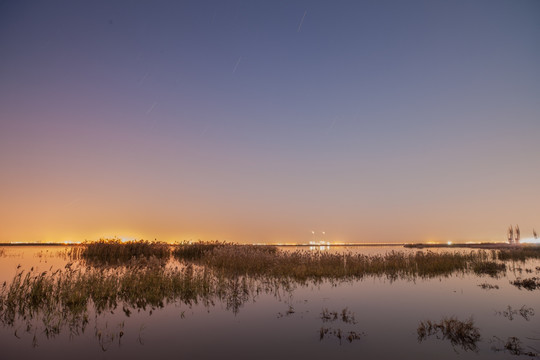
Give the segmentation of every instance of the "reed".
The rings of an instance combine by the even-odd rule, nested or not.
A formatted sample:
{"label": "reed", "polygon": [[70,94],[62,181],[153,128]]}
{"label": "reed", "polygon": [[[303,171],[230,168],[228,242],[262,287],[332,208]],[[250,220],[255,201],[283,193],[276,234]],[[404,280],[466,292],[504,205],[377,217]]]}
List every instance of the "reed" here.
{"label": "reed", "polygon": [[94,242],[86,242],[74,248],[70,254],[72,259],[82,259],[92,263],[103,264],[117,264],[139,258],[148,258],[152,257],[166,261],[170,256],[170,247],[167,243],[143,240],[130,241],[124,242],[119,239],[101,239]]}
{"label": "reed", "polygon": [[530,291],[538,289],[540,289],[540,278],[532,277],[533,278],[529,278],[523,279],[519,278],[514,281],[511,281],[510,283],[520,289],[523,288]]}
{"label": "reed", "polygon": [[193,245],[185,244],[172,251],[176,259],[191,261],[198,265],[208,267],[225,274],[232,275],[267,276],[293,279],[297,281],[320,281],[329,279],[338,280],[356,279],[368,276],[385,276],[391,279],[420,277],[427,278],[438,276],[447,276],[455,272],[465,272],[471,270],[480,274],[486,273],[494,276],[507,268],[503,265],[494,261],[491,252],[479,251],[466,254],[445,252],[441,253],[427,252],[408,253],[392,251],[383,255],[368,255],[350,253],[340,254],[297,250],[293,252],[280,251],[274,247],[260,246],[251,246],[228,244],[210,244],[206,249],[204,244]]}
{"label": "reed", "polygon": [[506,266],[504,263],[500,263],[495,261],[481,261],[477,262],[475,261],[472,265],[472,269],[474,273],[481,275],[483,274],[488,275],[492,277],[496,277],[502,272],[506,271]]}
{"label": "reed", "polygon": [[518,247],[511,249],[503,249],[498,252],[498,259],[502,261],[521,261],[523,262],[530,258],[539,259],[540,257],[540,246],[533,244],[523,244]]}
{"label": "reed", "polygon": [[13,326],[18,321],[25,323],[28,329],[39,327],[48,338],[57,334],[61,329],[68,328],[71,333],[83,332],[92,308],[96,315],[121,308],[127,317],[134,310],[151,310],[164,307],[167,302],[189,304],[201,302],[208,304],[217,291],[207,270],[195,271],[191,266],[171,269],[163,266],[157,259],[153,263],[148,263],[144,266],[131,266],[120,269],[90,267],[73,269],[70,264],[64,269],[51,272],[19,271],[9,284],[4,283],[0,291],[0,322],[8,326]]}
{"label": "reed", "polygon": [[336,329],[332,328],[321,327],[319,331],[319,340],[322,341],[325,337],[329,336],[333,336],[339,340],[339,344],[341,345],[344,338],[350,343],[355,340],[359,340],[366,335],[362,332],[350,331],[346,332],[339,328]]}
{"label": "reed", "polygon": [[496,289],[498,290],[500,286],[487,283],[482,283],[482,284],[477,285],[483,289],[487,290]]}
{"label": "reed", "polygon": [[417,331],[418,337],[418,341],[421,342],[432,336],[435,336],[444,340],[449,340],[453,346],[460,346],[463,350],[468,351],[470,350],[475,351],[477,350],[477,343],[481,338],[479,330],[474,324],[472,317],[464,321],[460,321],[455,317],[443,317],[440,322],[436,323],[430,321],[420,322]]}
{"label": "reed", "polygon": [[538,350],[530,346],[526,346],[534,351],[526,350],[523,346],[522,341],[516,337],[508,337],[506,341],[504,341],[498,337],[494,337],[502,346],[497,347],[497,346],[491,347],[495,351],[503,351],[515,356],[527,356],[531,358],[536,358],[540,355]]}

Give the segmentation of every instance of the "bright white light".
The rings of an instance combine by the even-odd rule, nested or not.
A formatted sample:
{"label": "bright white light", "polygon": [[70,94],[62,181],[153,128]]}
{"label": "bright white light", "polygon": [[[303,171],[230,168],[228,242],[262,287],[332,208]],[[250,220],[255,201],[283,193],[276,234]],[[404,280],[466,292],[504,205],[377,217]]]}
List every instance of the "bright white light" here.
{"label": "bright white light", "polygon": [[448,245],[452,245],[452,241],[448,241],[447,243]]}
{"label": "bright white light", "polygon": [[538,239],[532,238],[525,238],[527,239],[522,239],[521,238],[520,243],[533,243],[540,244],[540,239],[536,238]]}

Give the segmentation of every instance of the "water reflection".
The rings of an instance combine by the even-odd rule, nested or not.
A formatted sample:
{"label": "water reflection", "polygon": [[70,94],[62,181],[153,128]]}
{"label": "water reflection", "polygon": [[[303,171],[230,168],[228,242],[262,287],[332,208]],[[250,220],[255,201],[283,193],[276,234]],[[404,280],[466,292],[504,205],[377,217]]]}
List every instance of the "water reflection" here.
{"label": "water reflection", "polygon": [[[96,261],[74,252],[63,252],[64,265],[60,268],[51,267],[45,270],[20,266],[14,276],[3,284],[0,294],[0,322],[17,337],[31,336],[36,347],[43,339],[53,339],[65,334],[72,338],[91,336],[102,352],[126,344],[126,338],[135,339],[139,345],[155,344],[157,339],[150,337],[156,330],[147,330],[145,323],[149,318],[178,308],[176,320],[194,325],[189,316],[200,318],[192,309],[203,309],[221,314],[223,309],[238,319],[246,307],[262,309],[270,305],[269,298],[284,303],[288,306],[278,314],[281,323],[272,326],[280,332],[289,326],[300,329],[324,347],[339,344],[365,349],[376,348],[375,343],[384,339],[380,333],[385,323],[385,332],[394,332],[404,339],[395,339],[404,347],[413,346],[406,334],[417,328],[419,319],[447,314],[447,308],[466,309],[466,314],[457,313],[431,325],[424,321],[424,333],[420,346],[430,350],[429,337],[445,338],[456,348],[481,353],[481,338],[472,330],[487,329],[499,320],[521,317],[534,326],[537,322],[532,308],[526,306],[495,312],[510,303],[514,304],[518,295],[521,303],[534,302],[534,294],[508,285],[510,275],[518,274],[517,265],[533,270],[538,263],[503,263],[506,270],[497,270],[496,276],[477,270],[492,267],[486,263],[502,263],[496,252],[472,252],[465,254],[452,254],[424,252],[390,252],[368,256],[361,253],[338,254],[313,252],[308,255],[295,251],[282,252],[273,250],[223,246],[184,259],[178,256],[140,256],[120,261]],[[478,313],[482,321],[462,326],[465,341],[451,332],[459,328],[457,319]],[[513,334],[501,330],[495,335],[504,338],[519,335],[524,342],[520,346],[524,349],[531,345],[524,328],[512,328]],[[485,297],[482,285],[497,290],[497,297]],[[441,299],[437,285],[449,290]],[[507,356],[510,352],[503,343],[492,348],[504,349]],[[489,279],[490,283],[477,284],[479,279]],[[498,302],[498,306],[489,307],[485,304]],[[260,322],[257,329],[267,326]],[[461,287],[461,292],[452,291]]]}
{"label": "water reflection", "polygon": [[464,321],[461,321],[454,317],[444,317],[438,322],[433,322],[429,320],[420,322],[417,331],[419,342],[425,341],[428,338],[434,336],[439,339],[445,340],[449,340],[453,347],[459,346],[466,351],[477,351],[477,344],[481,338],[479,330],[474,324],[472,317]]}

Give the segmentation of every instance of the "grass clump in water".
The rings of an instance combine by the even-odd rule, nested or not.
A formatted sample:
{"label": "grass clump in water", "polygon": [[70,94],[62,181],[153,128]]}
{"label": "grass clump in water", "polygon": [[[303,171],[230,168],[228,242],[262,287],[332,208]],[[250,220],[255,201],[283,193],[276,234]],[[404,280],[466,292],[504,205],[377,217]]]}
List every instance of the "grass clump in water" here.
{"label": "grass clump in water", "polygon": [[478,287],[480,287],[485,290],[497,289],[498,291],[499,287],[500,286],[487,283],[483,283],[478,285]]}
{"label": "grass clump in water", "polygon": [[506,341],[504,341],[498,337],[494,337],[501,346],[495,346],[491,348],[495,351],[504,351],[509,353],[515,356],[524,356],[535,357],[535,358],[539,356],[539,352],[534,347],[528,346],[533,351],[527,350],[524,348],[520,339],[516,337],[508,337]]}
{"label": "grass clump in water", "polygon": [[540,278],[533,277],[531,278],[521,279],[519,278],[514,281],[509,282],[520,289],[523,288],[530,291],[537,289],[540,289]]}
{"label": "grass clump in water", "polygon": [[460,321],[455,317],[443,317],[440,322],[436,323],[429,321],[422,321],[419,325],[417,331],[418,337],[418,341],[421,342],[434,335],[443,339],[449,340],[454,347],[458,345],[465,351],[477,351],[477,343],[481,338],[478,328],[474,326],[474,323],[472,317],[464,321]]}

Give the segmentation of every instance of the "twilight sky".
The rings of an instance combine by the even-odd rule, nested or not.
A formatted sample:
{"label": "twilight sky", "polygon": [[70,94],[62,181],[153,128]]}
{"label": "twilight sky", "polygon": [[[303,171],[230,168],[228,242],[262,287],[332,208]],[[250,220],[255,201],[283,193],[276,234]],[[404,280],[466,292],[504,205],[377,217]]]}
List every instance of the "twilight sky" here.
{"label": "twilight sky", "polygon": [[519,223],[524,237],[531,236],[533,227],[540,231],[540,2],[536,0],[372,1],[4,1],[0,1],[0,241],[78,241],[117,236],[171,241],[193,239],[245,242],[307,242],[325,230],[327,241],[370,242],[504,240],[507,226]]}

